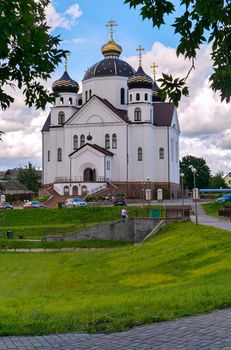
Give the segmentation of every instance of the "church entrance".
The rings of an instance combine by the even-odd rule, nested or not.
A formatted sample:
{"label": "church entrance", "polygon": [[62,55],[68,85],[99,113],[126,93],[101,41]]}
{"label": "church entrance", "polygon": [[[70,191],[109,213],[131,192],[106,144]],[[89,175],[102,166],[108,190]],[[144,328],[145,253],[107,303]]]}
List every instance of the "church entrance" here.
{"label": "church entrance", "polygon": [[84,181],[85,182],[91,182],[96,181],[96,173],[95,169],[87,168],[84,171],[83,175]]}

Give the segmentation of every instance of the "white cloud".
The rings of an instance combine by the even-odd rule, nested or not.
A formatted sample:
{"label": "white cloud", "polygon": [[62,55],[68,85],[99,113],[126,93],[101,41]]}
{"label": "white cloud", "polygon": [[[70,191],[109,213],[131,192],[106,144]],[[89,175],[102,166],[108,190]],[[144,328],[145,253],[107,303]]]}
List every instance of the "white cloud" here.
{"label": "white cloud", "polygon": [[52,28],[50,29],[53,30],[57,28],[71,29],[71,27],[75,25],[77,21],[77,20],[82,14],[82,12],[79,5],[76,3],[71,6],[63,13],[58,13],[52,3],[51,3],[47,6],[46,11],[46,16],[48,25]]}

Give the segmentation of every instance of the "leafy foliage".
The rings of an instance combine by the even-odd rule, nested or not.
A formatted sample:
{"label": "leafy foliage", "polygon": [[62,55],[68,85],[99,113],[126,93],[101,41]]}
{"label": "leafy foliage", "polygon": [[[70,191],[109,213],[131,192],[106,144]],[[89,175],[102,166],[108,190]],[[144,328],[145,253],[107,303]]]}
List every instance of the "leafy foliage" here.
{"label": "leafy foliage", "polygon": [[34,192],[38,192],[40,185],[41,179],[39,174],[35,167],[29,162],[27,166],[24,168],[20,167],[19,169],[18,167],[17,180],[19,181],[23,184],[29,189]]}
{"label": "leafy foliage", "polygon": [[223,177],[224,174],[222,172],[218,172],[218,173],[210,177],[209,184],[209,188],[215,189],[224,188],[228,188],[228,187]]}
{"label": "leafy foliage", "polygon": [[[132,7],[140,6],[140,12],[143,19],[150,19],[154,27],[159,27],[165,24],[165,19],[166,15],[173,15],[173,20],[172,25],[179,36],[179,44],[177,48],[177,56],[182,55],[192,61],[192,65],[186,77],[182,79],[178,78],[174,79],[169,75],[164,74],[161,80],[163,93],[160,92],[160,98],[164,94],[168,95],[171,101],[178,105],[182,95],[187,96],[188,92],[185,83],[191,71],[194,67],[194,61],[201,44],[212,43],[212,51],[211,56],[213,63],[213,72],[210,77],[211,87],[214,91],[219,91],[221,100],[222,101],[230,102],[231,90],[231,5],[230,0],[181,0],[180,4],[183,11],[180,17],[176,17],[174,1],[162,0],[124,0]],[[174,80],[174,84],[171,84]]]}
{"label": "leafy foliage", "polygon": [[180,172],[184,174],[184,186],[190,188],[188,189],[192,189],[194,186],[194,177],[191,169],[190,166],[193,166],[197,171],[195,177],[196,183],[196,187],[199,188],[207,188],[209,184],[210,176],[210,170],[204,159],[195,157],[195,156],[188,155],[184,157],[183,157],[181,162],[180,160]]}
{"label": "leafy foliage", "polygon": [[2,0],[0,3],[0,25],[1,29],[0,38],[0,104],[2,109],[6,109],[14,102],[14,98],[8,94],[8,87],[14,88],[16,87],[22,90],[25,97],[25,102],[29,107],[33,105],[37,108],[45,108],[46,103],[53,101],[54,97],[42,84],[41,80],[45,81],[50,78],[50,74],[54,71],[57,65],[66,54],[66,52],[58,48],[60,41],[60,37],[49,34],[49,28],[46,23],[45,13],[45,9],[51,0]]}

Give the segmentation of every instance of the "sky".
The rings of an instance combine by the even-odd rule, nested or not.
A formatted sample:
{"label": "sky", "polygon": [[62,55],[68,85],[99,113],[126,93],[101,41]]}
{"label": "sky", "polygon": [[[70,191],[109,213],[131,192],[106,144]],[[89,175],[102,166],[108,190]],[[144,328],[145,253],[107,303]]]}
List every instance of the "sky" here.
{"label": "sky", "polygon": [[[125,5],[123,0],[78,0],[53,0],[46,9],[47,22],[51,28],[51,34],[60,35],[62,40],[61,47],[70,51],[68,66],[68,71],[71,78],[81,83],[85,70],[96,62],[102,59],[101,48],[109,39],[109,31],[105,24],[112,19],[116,21],[117,25],[115,29],[114,38],[122,47],[123,51],[120,58],[126,61],[136,69],[138,66],[137,49],[140,44],[145,50],[143,54],[142,65],[147,74],[152,75],[151,65],[155,62],[158,66],[157,71],[157,79],[161,77],[162,72],[171,74],[176,77],[186,75],[190,67],[190,62],[181,57],[176,58],[176,48],[178,44],[178,37],[171,26],[172,18],[167,18],[167,25],[159,29],[153,28],[151,22],[147,20],[143,21],[139,13],[139,9],[130,9],[129,5]],[[226,174],[231,171],[231,106],[225,102],[221,103],[219,95],[214,93],[209,87],[209,75],[211,74],[210,45],[203,45],[199,51],[195,65],[196,69],[191,72],[188,81],[191,96],[182,99],[178,108],[178,114],[181,128],[180,149],[180,157],[191,155],[205,159],[213,174],[222,171]],[[0,145],[0,170],[28,165],[29,160],[36,168],[41,168],[42,145],[41,130],[49,111],[49,105],[45,112],[24,106],[24,99],[19,90],[11,93],[15,98],[15,102],[7,111],[0,111],[0,130],[4,130],[3,141]],[[63,62],[53,74],[51,80],[44,84],[51,89],[52,82],[60,77],[64,70]]]}

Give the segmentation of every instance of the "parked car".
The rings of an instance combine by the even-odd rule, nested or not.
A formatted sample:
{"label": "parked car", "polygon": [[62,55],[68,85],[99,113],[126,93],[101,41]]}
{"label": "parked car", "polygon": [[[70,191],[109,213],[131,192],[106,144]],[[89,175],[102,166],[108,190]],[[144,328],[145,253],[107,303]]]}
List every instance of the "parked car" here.
{"label": "parked car", "polygon": [[65,206],[66,208],[79,207],[83,207],[87,205],[87,203],[81,198],[70,198],[65,201]]}
{"label": "parked car", "polygon": [[226,202],[231,201],[231,194],[226,194],[218,198],[217,199],[216,201],[219,202]]}
{"label": "parked car", "polygon": [[13,209],[13,205],[12,205],[8,202],[0,202],[0,209]]}
{"label": "parked car", "polygon": [[119,205],[123,206],[127,206],[126,198],[123,196],[116,196],[114,199],[114,206],[119,206]]}
{"label": "parked car", "polygon": [[28,201],[30,202],[26,202],[23,207],[26,209],[31,208],[46,208],[46,206],[42,203],[38,201]]}

